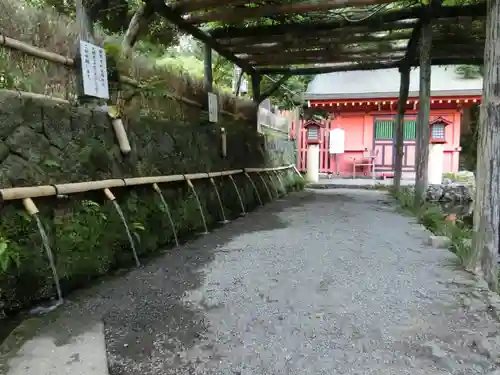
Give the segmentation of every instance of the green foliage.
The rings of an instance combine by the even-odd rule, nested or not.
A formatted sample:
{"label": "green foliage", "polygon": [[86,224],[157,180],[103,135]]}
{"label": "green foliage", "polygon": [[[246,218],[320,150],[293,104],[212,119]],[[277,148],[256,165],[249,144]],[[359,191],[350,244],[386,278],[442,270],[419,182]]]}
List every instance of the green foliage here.
{"label": "green foliage", "polygon": [[[123,33],[127,30],[130,20],[137,9],[143,2],[139,0],[82,0],[89,13],[89,17],[96,22],[105,30],[109,33]],[[172,24],[159,15],[155,14],[148,19],[148,27],[143,39],[164,48],[172,45],[178,42],[179,33]],[[75,1],[59,0],[25,0],[31,6],[44,9],[51,8],[63,15],[73,18],[75,18]]]}
{"label": "green foliage", "polygon": [[1,236],[0,237],[0,271],[5,272],[10,268],[12,264],[18,266],[20,261],[20,255],[16,252],[9,246],[10,242],[9,240]]}
{"label": "green foliage", "polygon": [[404,211],[412,214],[416,216],[421,224],[422,224],[434,234],[447,237],[451,239],[450,251],[454,252],[462,265],[466,264],[472,253],[470,242],[473,232],[470,224],[461,219],[454,221],[447,220],[446,216],[441,207],[435,203],[427,202],[416,211],[413,206],[414,200],[414,195],[412,191],[408,189],[403,189],[399,194],[395,195]]}

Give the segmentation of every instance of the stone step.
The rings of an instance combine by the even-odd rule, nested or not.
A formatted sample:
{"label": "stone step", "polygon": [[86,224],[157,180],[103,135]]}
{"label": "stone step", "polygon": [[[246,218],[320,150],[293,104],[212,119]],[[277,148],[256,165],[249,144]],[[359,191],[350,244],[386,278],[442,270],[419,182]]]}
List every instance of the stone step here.
{"label": "stone step", "polygon": [[53,316],[57,312],[41,317],[29,318],[20,324],[7,338],[0,347],[0,374],[15,375],[108,375],[108,368],[103,323],[99,321],[91,321],[83,322],[76,319],[61,319]]}

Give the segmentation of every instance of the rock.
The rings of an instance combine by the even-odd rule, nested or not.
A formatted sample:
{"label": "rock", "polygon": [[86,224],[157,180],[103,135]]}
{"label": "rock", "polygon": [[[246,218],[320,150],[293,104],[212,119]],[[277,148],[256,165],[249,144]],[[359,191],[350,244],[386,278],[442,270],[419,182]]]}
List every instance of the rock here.
{"label": "rock", "polygon": [[437,185],[429,185],[427,191],[426,195],[426,199],[430,201],[447,202],[468,202],[473,200],[474,190],[470,187],[462,183],[452,182],[447,184]]}
{"label": "rock", "polygon": [[450,178],[443,178],[442,185],[447,185],[453,182]]}
{"label": "rock", "polygon": [[436,248],[445,249],[449,248],[451,244],[451,240],[448,237],[444,236],[439,236],[431,235],[429,238],[429,243],[432,247]]}

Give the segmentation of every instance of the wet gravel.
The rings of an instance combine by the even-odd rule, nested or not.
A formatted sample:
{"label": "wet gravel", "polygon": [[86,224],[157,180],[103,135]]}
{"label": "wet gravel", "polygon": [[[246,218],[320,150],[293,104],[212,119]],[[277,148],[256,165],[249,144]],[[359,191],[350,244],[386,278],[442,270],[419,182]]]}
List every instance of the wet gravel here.
{"label": "wet gravel", "polygon": [[171,251],[142,268],[75,295],[64,313],[77,320],[79,316],[102,318],[105,324],[111,375],[210,374],[381,374],[388,375],[487,374],[498,365],[492,356],[476,350],[477,336],[498,337],[499,325],[481,298],[464,305],[463,299],[472,284],[466,273],[457,269],[454,256],[446,250],[436,250],[424,245],[429,234],[411,218],[399,214],[390,198],[384,192],[340,190],[332,191],[302,192],[268,205],[194,242],[180,250]]}

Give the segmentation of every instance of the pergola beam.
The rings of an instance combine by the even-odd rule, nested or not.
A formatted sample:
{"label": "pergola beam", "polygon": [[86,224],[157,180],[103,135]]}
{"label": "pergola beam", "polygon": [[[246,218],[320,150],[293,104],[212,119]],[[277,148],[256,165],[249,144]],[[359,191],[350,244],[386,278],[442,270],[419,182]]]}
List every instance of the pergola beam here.
{"label": "pergola beam", "polygon": [[268,4],[255,7],[244,7],[236,9],[226,7],[223,9],[197,14],[190,15],[185,19],[192,24],[198,24],[217,21],[227,23],[236,23],[251,19],[256,19],[265,17],[298,14],[303,14],[311,12],[325,11],[347,7],[365,6],[390,3],[395,0],[325,0],[321,1],[315,0],[310,0],[297,3]]}
{"label": "pergola beam", "polygon": [[[225,27],[212,29],[209,33],[215,39],[246,37],[260,37],[272,35],[280,35],[287,34],[304,35],[311,32],[326,31],[345,28],[352,23],[345,19],[339,18],[338,20],[330,22],[319,22],[297,23],[282,24],[262,26],[242,27]],[[422,7],[411,7],[406,9],[390,11],[378,14],[360,21],[355,24],[358,26],[380,26],[387,23],[391,23],[408,19],[408,20],[420,18],[422,11]],[[486,12],[486,5],[483,3],[470,5],[460,6],[449,6],[443,7],[436,11],[435,18],[447,17],[474,16],[485,16]]]}
{"label": "pergola beam", "polygon": [[[399,51],[406,50],[406,46],[401,44],[410,39],[411,35],[406,38],[402,39],[397,43],[390,43],[386,40],[375,42],[368,42],[364,41],[356,43],[342,43],[338,40],[330,40],[330,42],[316,45],[304,42],[305,46],[292,48],[276,47],[263,50],[261,49],[250,49],[245,53],[236,53],[236,56],[245,61],[256,60],[264,58],[271,59],[276,51],[280,51],[279,56],[287,56],[291,57],[300,56],[313,56],[321,54],[332,54],[337,53],[341,54],[350,53],[370,53],[374,54],[382,52]],[[448,49],[455,49],[460,48],[467,51],[474,51],[481,50],[484,43],[484,39],[475,39],[473,45],[467,40],[459,40],[455,42],[443,37],[435,38],[435,43],[439,48]]]}
{"label": "pergola beam", "polygon": [[348,54],[340,55],[320,56],[297,57],[292,59],[286,57],[277,59],[253,61],[252,62],[256,68],[279,66],[291,65],[314,64],[339,63],[351,62],[355,63],[360,62],[387,61],[400,61],[404,56],[404,52],[395,52],[393,53],[388,53],[370,56],[362,54]]}
{"label": "pergola beam", "polygon": [[[362,53],[338,53],[320,54],[308,56],[281,56],[273,58],[262,58],[258,60],[252,60],[251,64],[257,68],[277,66],[309,64],[318,64],[346,62],[356,62],[383,61],[402,60],[405,56],[405,48],[402,49],[370,54]],[[452,58],[465,57],[472,57],[477,58],[481,56],[477,49],[460,46],[456,48],[447,48],[441,45],[433,47],[433,53],[435,58],[443,58],[448,57]]]}
{"label": "pergola beam", "polygon": [[327,48],[333,45],[344,44],[355,44],[372,43],[408,40],[411,36],[411,32],[405,32],[403,33],[395,33],[384,36],[358,35],[344,38],[340,37],[307,38],[300,39],[290,43],[290,42],[260,45],[251,45],[244,47],[231,48],[230,50],[237,55],[240,53],[255,54],[265,54],[274,53],[279,50],[279,51],[296,49],[305,51],[317,48]]}
{"label": "pergola beam", "polygon": [[[278,57],[294,59],[295,58],[324,56],[324,57],[341,55],[362,54],[368,54],[366,55],[388,52],[388,53],[406,51],[406,46],[379,46],[366,48],[361,48],[357,47],[349,48],[343,45],[334,45],[332,46],[319,48],[308,50],[300,50],[284,51],[280,53]],[[274,60],[275,59],[267,54],[250,54],[244,55],[242,54],[238,57],[246,61]]]}
{"label": "pergola beam", "polygon": [[[409,39],[411,32],[417,23],[416,18],[414,21],[406,20],[369,26],[347,26],[341,29],[325,30],[307,33],[299,32],[296,33],[292,31],[288,34],[224,39],[218,39],[219,43],[229,50],[245,52],[248,48],[263,44],[280,43],[284,45],[304,45],[306,40],[308,44],[323,41],[328,41],[334,39],[338,39],[343,42],[352,40],[361,41],[364,39],[367,41],[385,40],[398,40],[398,36],[402,39]],[[466,25],[472,23],[473,17],[449,17],[451,18],[441,17],[439,26],[434,29],[434,32],[441,34],[446,33],[446,29],[442,31],[443,26],[456,25]],[[386,32],[386,35],[375,35]]]}
{"label": "pergola beam", "polygon": [[[362,70],[373,70],[393,68],[399,67],[401,61],[378,61],[380,62],[360,63],[349,63],[330,65],[326,65],[311,67],[274,68],[255,68],[261,74],[284,74],[289,73],[293,75],[308,75],[321,74],[333,72],[353,71]],[[482,65],[484,60],[483,57],[471,57],[449,58],[432,58],[432,65]],[[419,65],[418,61],[413,61],[409,66],[417,66]]]}
{"label": "pergola beam", "polygon": [[210,36],[196,27],[187,23],[178,12],[174,10],[169,6],[167,6],[164,0],[145,0],[148,2],[153,4],[155,11],[183,31],[191,35],[195,38],[203,42],[208,47],[216,51],[220,55],[230,61],[239,66],[245,71],[252,74],[254,72],[254,68],[246,63],[246,62],[239,59],[232,53],[226,50],[216,41]]}
{"label": "pergola beam", "polygon": [[369,35],[384,32],[405,32],[403,30],[412,30],[417,21],[406,20],[389,23],[374,25],[372,27],[352,25],[340,29],[314,30],[307,32],[302,32],[299,30],[291,30],[290,33],[274,35],[253,36],[230,38],[226,38],[218,39],[218,42],[229,49],[233,50],[237,48],[243,48],[246,46],[265,43],[273,43],[277,42],[288,43],[299,42],[307,38],[311,39],[316,38],[340,38],[345,39],[362,35]]}

